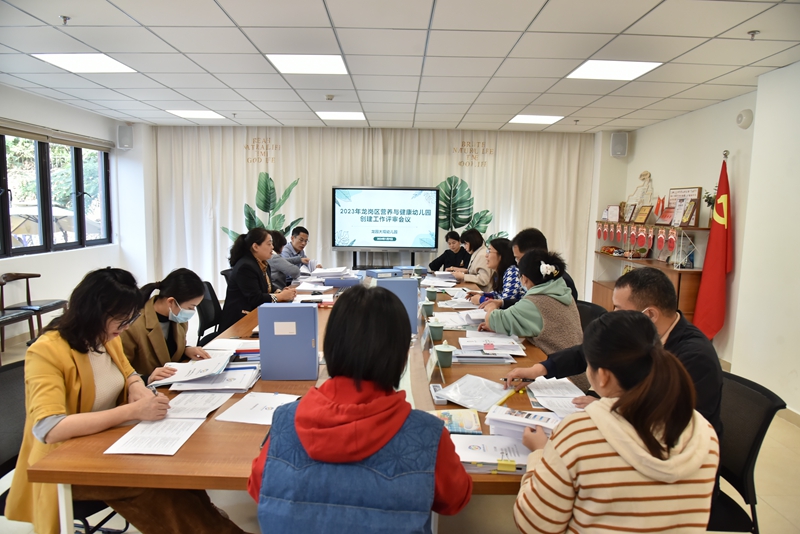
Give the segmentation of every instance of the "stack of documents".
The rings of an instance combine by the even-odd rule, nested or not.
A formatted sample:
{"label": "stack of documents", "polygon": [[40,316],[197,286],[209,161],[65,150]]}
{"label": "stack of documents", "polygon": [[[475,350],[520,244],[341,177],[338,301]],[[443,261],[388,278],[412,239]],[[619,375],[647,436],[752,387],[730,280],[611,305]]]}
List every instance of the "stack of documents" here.
{"label": "stack of documents", "polygon": [[514,337],[482,332],[467,332],[467,336],[459,339],[461,349],[469,351],[482,351],[487,354],[506,354],[514,356],[525,356],[524,349],[518,339]]}
{"label": "stack of documents", "polygon": [[487,354],[482,351],[475,351],[455,350],[453,352],[452,359],[453,363],[468,364],[511,364],[516,363],[514,357],[508,354]]}
{"label": "stack of documents", "polygon": [[[304,294],[306,295],[297,294],[293,302],[296,303],[309,302],[322,304],[327,303],[332,304],[335,296],[332,292],[331,294],[315,295]],[[331,288],[327,286],[323,286],[325,290],[329,290]]]}
{"label": "stack of documents", "polygon": [[172,384],[169,390],[178,391],[212,391],[245,392],[252,388],[255,383],[261,376],[261,367],[260,362],[256,361],[230,363],[223,371],[216,375],[200,378],[186,382],[177,382]]}
{"label": "stack of documents", "polygon": [[449,288],[444,290],[451,298],[456,299],[463,299],[467,298],[469,291],[463,288]]}
{"label": "stack of documents", "polygon": [[352,276],[348,268],[346,267],[333,267],[331,268],[318,268],[313,271],[313,276],[316,278],[342,278]]}
{"label": "stack of documents", "polygon": [[171,376],[164,379],[151,382],[150,385],[158,387],[180,382],[185,382],[208,377],[212,377],[221,373],[227,365],[231,357],[231,354],[200,360],[194,360],[187,362],[169,362],[164,366],[177,371]]}
{"label": "stack of documents", "polygon": [[466,299],[451,299],[437,302],[438,308],[447,309],[477,309],[479,306]]}
{"label": "stack of documents", "polygon": [[445,425],[450,434],[464,434],[481,435],[482,431],[479,416],[477,410],[463,409],[458,409],[454,410],[433,410],[427,412],[443,420]]}
{"label": "stack of documents", "polygon": [[501,406],[493,406],[487,414],[485,419],[486,423],[490,425],[490,433],[493,435],[500,435],[514,438],[522,440],[523,432],[525,427],[541,427],[545,432],[549,436],[552,431],[559,424],[560,419],[555,413],[549,412],[539,412],[521,411]]}
{"label": "stack of documents", "polygon": [[216,417],[216,420],[221,421],[265,425],[271,425],[274,411],[278,406],[296,401],[300,396],[275,393],[263,393],[251,392],[221,414]]}
{"label": "stack of documents", "polygon": [[331,288],[321,283],[313,283],[308,281],[304,281],[295,287],[296,291],[299,293],[303,292],[307,293],[314,292],[325,292]]}
{"label": "stack of documents", "polygon": [[530,452],[522,443],[520,439],[503,436],[477,435],[451,435],[457,454],[468,473],[485,474],[523,474],[527,465],[527,457]]}
{"label": "stack of documents", "polygon": [[454,287],[456,284],[456,280],[443,280],[438,277],[429,275],[420,281],[420,286],[425,287],[450,288]]}
{"label": "stack of documents", "polygon": [[552,411],[562,418],[568,415],[582,410],[574,405],[572,401],[575,397],[583,396],[583,392],[567,378],[557,379],[548,379],[541,376],[527,386],[529,390],[540,404],[547,409]]}
{"label": "stack of documents", "polygon": [[470,409],[474,409],[480,412],[488,412],[491,407],[505,398],[510,391],[504,389],[503,385],[474,375],[467,374],[455,382],[442,389],[440,394],[452,402]]}

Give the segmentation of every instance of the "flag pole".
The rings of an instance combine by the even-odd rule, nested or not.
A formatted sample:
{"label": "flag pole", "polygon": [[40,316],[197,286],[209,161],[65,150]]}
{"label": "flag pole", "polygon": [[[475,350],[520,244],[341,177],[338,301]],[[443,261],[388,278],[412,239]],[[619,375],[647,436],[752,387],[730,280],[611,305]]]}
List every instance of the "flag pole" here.
{"label": "flag pole", "polygon": [[724,150],[723,153],[723,157],[726,162],[730,153],[728,150]]}

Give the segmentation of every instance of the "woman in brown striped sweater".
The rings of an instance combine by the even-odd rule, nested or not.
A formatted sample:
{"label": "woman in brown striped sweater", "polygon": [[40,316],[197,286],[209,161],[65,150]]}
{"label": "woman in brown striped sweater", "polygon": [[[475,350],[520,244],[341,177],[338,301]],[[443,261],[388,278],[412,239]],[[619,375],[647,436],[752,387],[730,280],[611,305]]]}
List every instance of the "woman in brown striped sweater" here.
{"label": "woman in brown striped sweater", "polygon": [[719,458],[717,437],[712,427],[694,408],[695,395],[691,380],[680,362],[662,347],[653,323],[640,312],[620,311],[600,317],[589,326],[583,336],[588,380],[603,399],[586,407],[586,411],[566,417],[548,440],[542,430],[526,431],[523,441],[532,451],[516,502],[514,513],[518,528],[525,533],[598,532],[705,532]]}

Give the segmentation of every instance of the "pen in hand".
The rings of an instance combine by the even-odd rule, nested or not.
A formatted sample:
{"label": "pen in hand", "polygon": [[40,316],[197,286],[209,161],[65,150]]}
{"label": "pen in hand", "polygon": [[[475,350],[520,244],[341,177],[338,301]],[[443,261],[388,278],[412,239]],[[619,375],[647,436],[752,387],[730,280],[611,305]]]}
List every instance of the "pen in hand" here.
{"label": "pen in hand", "polygon": [[145,386],[151,391],[152,391],[155,396],[159,395],[158,394],[158,392],[155,386],[149,385]]}
{"label": "pen in hand", "polygon": [[[536,381],[534,379],[524,378],[512,378],[511,381],[519,381],[524,383],[528,383]],[[502,378],[498,380],[505,382],[509,381],[510,380],[506,378]]]}

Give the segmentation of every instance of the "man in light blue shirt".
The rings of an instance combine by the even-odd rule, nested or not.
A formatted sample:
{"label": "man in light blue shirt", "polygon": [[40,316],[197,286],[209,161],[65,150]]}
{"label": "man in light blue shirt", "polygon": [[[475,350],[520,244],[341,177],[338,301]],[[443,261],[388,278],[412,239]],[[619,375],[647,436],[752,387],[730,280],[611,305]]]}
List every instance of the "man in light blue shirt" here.
{"label": "man in light blue shirt", "polygon": [[322,267],[320,264],[310,265],[310,260],[305,253],[304,249],[308,243],[309,235],[308,231],[305,227],[299,226],[293,229],[290,240],[283,249],[281,254],[289,263],[300,266],[307,265],[310,271],[316,268]]}

